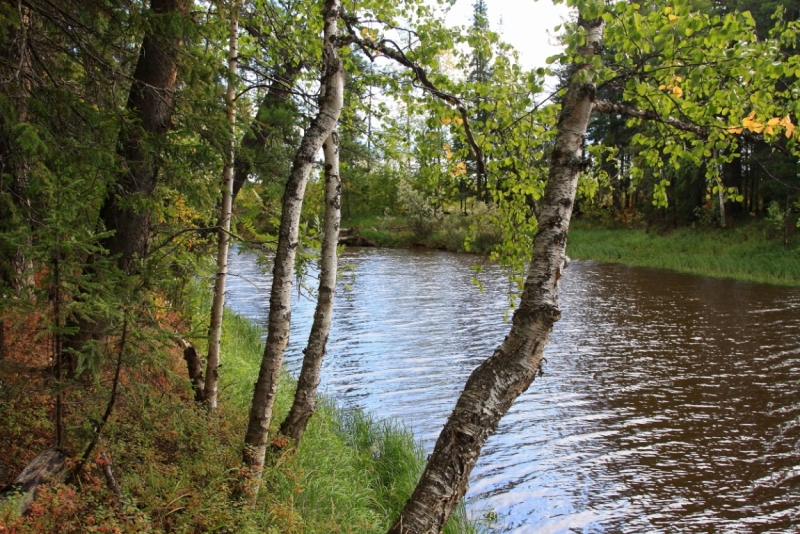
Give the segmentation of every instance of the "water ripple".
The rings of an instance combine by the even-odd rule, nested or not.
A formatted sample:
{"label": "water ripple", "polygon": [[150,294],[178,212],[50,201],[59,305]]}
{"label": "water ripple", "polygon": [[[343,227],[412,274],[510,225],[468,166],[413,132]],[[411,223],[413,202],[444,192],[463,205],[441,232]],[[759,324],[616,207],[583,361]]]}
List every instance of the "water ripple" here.
{"label": "water ripple", "polygon": [[[473,473],[468,500],[475,515],[491,509],[499,515],[497,530],[509,532],[598,532],[799,531],[800,519],[800,290],[703,278],[650,269],[574,261],[562,280],[560,303],[563,312],[546,352],[545,372],[513,406],[487,444]],[[429,450],[471,371],[495,349],[509,328],[503,321],[508,283],[498,268],[484,264],[482,293],[472,282],[474,257],[429,251],[348,249],[343,259],[356,269],[345,273],[337,291],[334,320],[321,387],[345,405],[361,407],[379,416],[401,418]],[[270,281],[251,256],[232,256],[228,305],[239,313],[264,322]],[[313,303],[300,297],[294,304],[292,332],[286,366],[297,373],[313,314]]]}

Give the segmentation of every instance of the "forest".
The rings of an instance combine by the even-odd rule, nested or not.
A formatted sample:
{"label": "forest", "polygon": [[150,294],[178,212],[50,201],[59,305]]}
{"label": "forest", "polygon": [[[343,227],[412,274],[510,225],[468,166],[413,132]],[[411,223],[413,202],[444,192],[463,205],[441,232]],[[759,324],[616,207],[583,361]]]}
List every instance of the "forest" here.
{"label": "forest", "polygon": [[[518,53],[489,22],[490,1],[475,0],[469,26],[447,26],[448,0],[354,1],[340,0],[0,0],[0,433],[0,532],[480,532],[481,522],[467,518],[462,501],[481,450],[513,403],[538,377],[551,330],[561,316],[557,298],[571,218],[592,225],[660,231],[686,227],[717,231],[748,224],[763,224],[788,250],[799,225],[800,5],[794,0],[565,1],[572,15],[554,30],[563,51],[532,71],[521,67]],[[502,266],[511,281],[508,336],[475,368],[427,459],[409,436],[362,413],[344,413],[317,391],[331,323],[345,229],[357,232],[357,244],[374,244],[386,227],[410,233],[410,243],[481,254]],[[229,258],[234,248],[259,254],[272,280],[263,345],[260,329],[224,310]],[[292,315],[291,297],[300,285],[314,295],[316,308],[299,377],[287,377],[283,368]]]}

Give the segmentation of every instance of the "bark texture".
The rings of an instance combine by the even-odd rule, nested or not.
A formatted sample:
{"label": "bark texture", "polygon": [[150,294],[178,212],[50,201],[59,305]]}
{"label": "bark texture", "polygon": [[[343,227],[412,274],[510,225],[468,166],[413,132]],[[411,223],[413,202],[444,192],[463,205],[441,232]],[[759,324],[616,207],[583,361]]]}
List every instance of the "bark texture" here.
{"label": "bark texture", "polygon": [[219,219],[217,262],[217,268],[210,319],[207,362],[204,390],[204,397],[207,408],[212,411],[217,409],[218,373],[220,357],[220,344],[225,297],[225,289],[228,266],[227,262],[229,249],[234,177],[235,149],[235,81],[238,74],[238,19],[242,1],[236,0],[231,7],[230,20],[229,53],[228,58],[229,78],[227,83],[226,96],[227,119],[230,128],[229,151],[223,174],[223,195]]}
{"label": "bark texture", "polygon": [[136,259],[146,256],[151,226],[151,210],[138,204],[152,196],[157,182],[160,146],[164,143],[170,124],[174,103],[181,39],[174,34],[172,17],[188,15],[189,0],[151,0],[151,31],[146,34],[142,44],[126,107],[128,118],[119,136],[118,153],[124,169],[109,192],[101,209],[100,216],[107,230],[115,232],[102,243],[112,255],[119,255],[118,265],[127,275],[135,272]]}
{"label": "bark texture", "polygon": [[[530,386],[540,368],[543,352],[553,325],[560,317],[557,301],[558,283],[565,260],[565,246],[579,172],[584,164],[582,155],[586,132],[596,96],[589,65],[582,65],[573,78],[563,102],[554,149],[551,157],[549,177],[541,207],[538,230],[534,240],[533,253],[519,307],[513,318],[511,331],[495,352],[472,373],[453,411],[439,437],[416,489],[389,531],[394,534],[423,534],[440,532],[453,510],[467,491],[469,476],[479,456],[481,449],[515,399]],[[587,35],[584,57],[599,53],[602,39],[602,20],[581,21]]]}
{"label": "bark texture", "polygon": [[320,372],[325,353],[332,320],[334,296],[338,269],[337,249],[341,215],[341,180],[339,172],[339,144],[338,133],[335,129],[323,146],[325,157],[325,191],[326,207],[321,258],[321,268],[317,302],[314,318],[307,345],[304,351],[304,358],[293,403],[287,416],[280,428],[280,433],[296,441],[300,440],[310,419],[316,411],[317,390],[320,380]]}
{"label": "bark texture", "polygon": [[[174,17],[185,17],[188,13],[190,0],[152,0],[150,6],[150,26],[141,46],[126,107],[127,118],[121,129],[118,141],[117,153],[123,169],[116,180],[110,187],[100,211],[100,219],[112,234],[100,243],[113,256],[117,256],[117,265],[126,275],[135,274],[138,259],[146,257],[151,227],[151,212],[145,205],[156,189],[160,148],[165,142],[172,115],[178,70],[178,57],[182,41],[174,32]],[[108,325],[104,322],[82,317],[69,319],[68,325],[77,331],[64,339],[64,349],[69,358],[68,365],[71,375],[79,368],[77,355],[83,352],[88,342],[101,336]]]}
{"label": "bark texture", "polygon": [[340,115],[343,89],[343,73],[341,60],[338,53],[337,22],[341,7],[339,0],[326,0],[324,6],[324,32],[321,94],[319,102],[319,111],[306,130],[294,160],[284,193],[277,248],[275,256],[270,302],[267,339],[251,406],[243,456],[244,463],[250,468],[252,476],[250,491],[253,496],[257,494],[267,446],[269,429],[280,371],[286,346],[288,342],[291,313],[291,295],[295,256],[298,245],[299,223],[304,193],[311,167],[321,146],[334,129]]}
{"label": "bark texture", "polygon": [[[32,231],[34,223],[30,215],[31,204],[28,194],[30,163],[24,151],[15,145],[14,127],[27,123],[33,75],[28,34],[32,26],[31,10],[19,2],[16,7],[19,19],[19,27],[9,27],[5,42],[0,47],[0,81],[14,117],[0,116],[0,210],[7,211],[0,225],[4,229],[28,227],[23,244],[6,251],[0,256],[0,276],[5,277],[8,285],[17,295],[34,285],[32,261],[25,254],[33,244]],[[5,205],[4,192],[8,195],[9,205]],[[3,179],[10,178],[6,186]]]}

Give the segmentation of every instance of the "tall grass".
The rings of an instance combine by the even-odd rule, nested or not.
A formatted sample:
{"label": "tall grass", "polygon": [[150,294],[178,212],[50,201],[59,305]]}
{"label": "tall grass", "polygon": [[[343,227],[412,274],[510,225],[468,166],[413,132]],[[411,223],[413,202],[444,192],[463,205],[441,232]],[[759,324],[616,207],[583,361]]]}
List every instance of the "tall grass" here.
{"label": "tall grass", "polygon": [[731,228],[713,230],[682,228],[661,234],[655,229],[648,233],[640,229],[608,229],[593,227],[581,221],[577,221],[570,230],[567,253],[569,257],[669,269],[714,277],[791,286],[800,286],[800,254],[795,243],[785,250],[780,239],[770,234],[770,230],[766,225],[758,223],[745,224]]}
{"label": "tall grass", "polygon": [[[424,466],[424,451],[405,427],[393,420],[377,420],[360,410],[344,410],[329,398],[322,397],[318,411],[312,419],[298,449],[272,459],[271,467],[265,473],[266,499],[260,501],[259,510],[265,520],[270,517],[279,503],[291,502],[294,510],[303,520],[304,532],[385,532],[400,511],[413,490]],[[225,362],[221,379],[222,385],[221,402],[243,415],[249,407],[252,385],[257,374],[263,348],[260,329],[247,320],[226,312],[223,351]],[[291,405],[295,382],[285,375],[280,382],[273,419],[273,433]],[[486,530],[476,522],[470,522],[462,505],[452,517],[444,532],[449,534],[478,532]]]}

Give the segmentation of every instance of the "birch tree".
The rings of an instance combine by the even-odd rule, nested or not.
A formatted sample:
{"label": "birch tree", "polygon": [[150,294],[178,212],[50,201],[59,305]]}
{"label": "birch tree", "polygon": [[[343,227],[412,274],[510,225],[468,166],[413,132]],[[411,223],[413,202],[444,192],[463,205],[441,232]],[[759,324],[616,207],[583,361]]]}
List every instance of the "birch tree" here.
{"label": "birch tree", "polygon": [[209,330],[208,351],[204,390],[204,400],[208,409],[214,411],[217,407],[218,373],[220,354],[220,344],[225,296],[225,290],[227,271],[227,261],[229,250],[234,180],[234,173],[236,150],[235,122],[236,116],[235,100],[238,53],[238,20],[241,7],[241,0],[234,0],[229,7],[229,19],[230,25],[228,61],[228,78],[225,98],[227,119],[230,130],[226,160],[223,173],[222,204],[220,208],[218,236],[217,265]]}
{"label": "birch tree", "polygon": [[341,215],[341,197],[342,185],[339,173],[339,133],[335,129],[323,145],[325,160],[325,201],[326,207],[320,265],[320,277],[317,301],[314,318],[307,345],[304,351],[303,362],[292,406],[280,428],[280,434],[299,442],[316,408],[317,390],[320,380],[320,374],[333,315],[333,305],[338,268],[337,250]]}
{"label": "birch tree", "polygon": [[304,194],[310,171],[319,149],[334,129],[340,115],[343,96],[344,78],[342,64],[338,49],[340,45],[337,33],[337,25],[341,8],[340,0],[326,0],[323,9],[324,28],[323,41],[321,87],[318,112],[307,128],[295,157],[283,197],[277,249],[275,255],[265,349],[251,405],[243,455],[243,460],[251,472],[251,484],[249,488],[253,495],[257,495],[269,437],[269,429],[279,376],[288,339],[291,316],[291,295],[295,256],[298,245],[299,223]]}
{"label": "birch tree", "polygon": [[[567,50],[561,57],[572,73],[562,101],[554,147],[549,163],[548,179],[538,216],[538,225],[520,303],[513,317],[511,331],[500,346],[471,375],[439,437],[418,485],[389,533],[438,533],[467,489],[468,478],[483,445],[515,399],[530,386],[542,364],[542,353],[553,325],[560,317],[557,300],[567,234],[579,176],[592,161],[586,158],[586,132],[592,113],[608,113],[628,118],[631,124],[649,120],[657,134],[634,136],[648,164],[657,169],[668,162],[677,168],[685,160],[707,165],[709,182],[718,184],[718,165],[737,156],[738,139],[755,137],[772,143],[775,149],[796,154],[797,133],[792,120],[799,108],[792,95],[798,88],[797,74],[800,63],[796,56],[783,57],[777,42],[796,43],[800,28],[791,22],[775,32],[773,42],[758,42],[750,15],[734,13],[722,17],[693,12],[686,1],[677,0],[669,5],[654,3],[645,9],[640,4],[573,1],[568,3],[581,9],[578,24],[566,32]],[[623,102],[600,101],[595,98],[598,83],[620,86]],[[787,75],[795,77],[793,83],[764,89],[764,78],[778,79]],[[654,203],[667,203],[666,184],[655,191]],[[603,65],[601,51],[610,44],[615,52],[609,64]]]}
{"label": "birch tree", "polygon": [[599,55],[602,43],[603,20],[599,18],[581,19],[579,23],[585,37],[585,44],[579,52],[583,62],[576,67],[563,102],[554,149],[550,159],[549,177],[541,207],[538,230],[534,240],[532,257],[519,307],[514,314],[511,330],[501,345],[471,375],[438,439],[417,487],[389,532],[399,534],[439,532],[467,490],[469,477],[483,446],[515,399],[530,386],[540,368],[544,349],[553,325],[560,317],[557,300],[558,284],[564,263],[567,233],[579,174],[585,163],[583,151],[595,93],[593,61]]}

